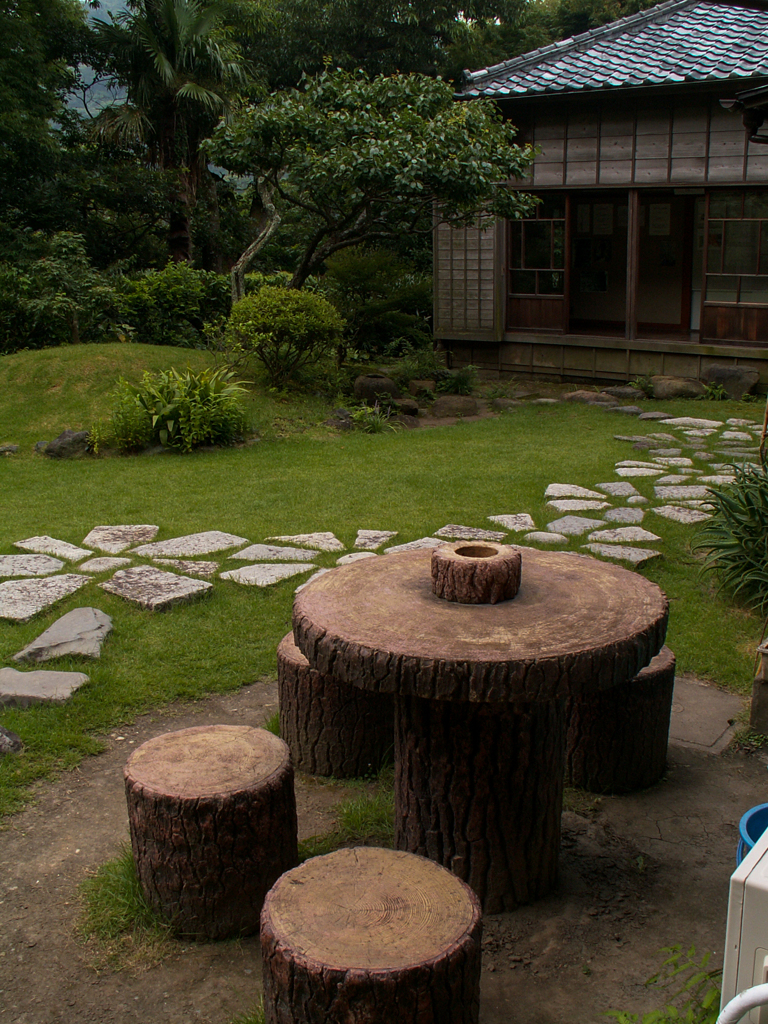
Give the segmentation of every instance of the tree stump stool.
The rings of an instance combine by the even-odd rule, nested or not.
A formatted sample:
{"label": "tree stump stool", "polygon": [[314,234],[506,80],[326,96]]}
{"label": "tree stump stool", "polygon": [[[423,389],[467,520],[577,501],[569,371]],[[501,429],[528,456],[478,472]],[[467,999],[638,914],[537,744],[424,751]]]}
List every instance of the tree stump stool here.
{"label": "tree stump stool", "polygon": [[646,788],[658,781],[665,770],[675,673],[675,656],[665,645],[648,665],[627,683],[591,695],[585,699],[569,699],[567,709],[566,781],[571,785],[598,793],[624,793]]}
{"label": "tree stump stool", "polygon": [[266,897],[261,919],[265,1024],[474,1024],[478,1021],[482,918],[478,899],[468,886],[439,865],[409,853],[366,847],[347,849],[312,859],[282,876]]}
{"label": "tree stump stool", "polygon": [[382,766],[392,763],[394,742],[394,705],[392,694],[372,693],[338,681],[331,676],[315,671],[296,646],[292,632],[283,637],[277,652],[280,725],[281,735],[288,745],[295,767],[309,774],[342,778],[376,773]]}
{"label": "tree stump stool", "polygon": [[297,863],[297,821],[292,768],[287,744],[266,730],[240,726],[217,725],[191,728],[158,736],[139,746],[129,758],[124,771],[132,847],[142,891],[150,905],[181,934],[192,938],[220,939],[257,931],[263,898],[280,875]]}

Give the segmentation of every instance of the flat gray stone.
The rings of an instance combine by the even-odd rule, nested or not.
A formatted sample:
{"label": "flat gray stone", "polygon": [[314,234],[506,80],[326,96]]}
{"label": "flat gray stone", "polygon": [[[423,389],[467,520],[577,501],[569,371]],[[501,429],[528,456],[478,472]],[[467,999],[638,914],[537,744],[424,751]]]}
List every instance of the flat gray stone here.
{"label": "flat gray stone", "polygon": [[747,432],[736,430],[728,430],[722,432],[720,436],[722,440],[747,440],[751,441],[753,439],[751,434]]}
{"label": "flat gray stone", "polygon": [[642,521],[645,514],[644,510],[636,508],[616,508],[606,512],[604,516],[605,521],[635,524]]}
{"label": "flat gray stone", "polygon": [[665,441],[673,443],[676,443],[678,440],[675,435],[664,432],[651,432],[647,436],[656,440]]}
{"label": "flat gray stone", "polygon": [[633,467],[641,467],[653,469],[658,469],[657,461],[626,460],[622,460],[614,464],[616,468]]}
{"label": "flat gray stone", "polygon": [[685,484],[686,482],[690,482],[690,477],[684,474],[670,474],[659,478],[654,482],[660,485],[674,485]]}
{"label": "flat gray stone", "polygon": [[572,484],[552,483],[546,488],[545,495],[546,498],[563,498],[602,499],[603,495],[587,488]]}
{"label": "flat gray stone", "polygon": [[558,400],[550,398],[538,398],[531,400],[530,404],[537,405],[551,405],[558,404]]}
{"label": "flat gray stone", "polygon": [[685,486],[681,485],[679,486],[658,486],[654,487],[655,496],[661,500],[666,501],[670,499],[706,499],[709,494],[707,486],[695,485]]}
{"label": "flat gray stone", "polygon": [[211,590],[211,583],[178,575],[147,565],[143,565],[117,571],[112,579],[99,585],[106,591],[149,610],[158,610],[193,598]]}
{"label": "flat gray stone", "polygon": [[717,430],[713,428],[692,428],[690,429],[683,429],[681,432],[685,435],[692,438],[705,438],[717,433]]}
{"label": "flat gray stone", "polygon": [[714,510],[714,506],[710,500],[702,500],[692,499],[690,500],[682,500],[677,503],[680,505],[692,508],[699,508],[708,511]]}
{"label": "flat gray stone", "polygon": [[571,536],[577,536],[587,532],[604,526],[604,521],[575,516],[566,516],[546,524],[547,531],[553,533],[559,533]]}
{"label": "flat gray stone", "polygon": [[0,556],[0,577],[32,577],[49,575],[58,571],[64,567],[64,562],[48,555],[30,554],[23,555],[6,555]]}
{"label": "flat gray stone", "polygon": [[660,411],[650,411],[648,412],[641,412],[639,419],[642,420],[658,420],[656,421],[667,420],[673,417],[669,414]]}
{"label": "flat gray stone", "polygon": [[148,543],[153,540],[160,528],[155,525],[118,525],[114,526],[100,526],[93,528],[84,539],[82,543],[112,554],[118,554],[134,544]]}
{"label": "flat gray stone", "polygon": [[655,507],[653,511],[664,518],[685,524],[694,524],[710,518],[708,514],[698,509],[667,505]]}
{"label": "flat gray stone", "polygon": [[353,547],[360,549],[370,551],[376,550],[389,540],[397,535],[397,531],[388,531],[359,529]]}
{"label": "flat gray stone", "polygon": [[525,535],[525,540],[541,544],[546,544],[551,545],[563,543],[567,543],[568,539],[564,534],[553,532],[533,531]]}
{"label": "flat gray stone", "polygon": [[635,496],[639,493],[631,483],[620,481],[614,481],[596,484],[596,487],[610,495],[616,497],[627,497]]}
{"label": "flat gray stone", "polygon": [[726,749],[734,735],[732,724],[740,715],[744,707],[744,697],[723,691],[703,683],[691,675],[676,676],[674,683],[674,693],[669,735],[670,742],[678,746],[693,748],[712,755],[718,755]]}
{"label": "flat gray stone", "polygon": [[630,496],[627,500],[627,504],[631,506],[635,506],[649,504],[649,499],[641,495],[637,494],[638,495]]}
{"label": "flat gray stone", "polygon": [[750,462],[752,461],[757,450],[758,449],[754,448],[749,450],[739,450],[717,449],[716,448],[717,454],[728,457],[734,461],[743,462]]}
{"label": "flat gray stone", "polygon": [[95,573],[114,570],[131,563],[131,558],[107,556],[103,556],[90,559],[78,566],[80,570]]}
{"label": "flat gray stone", "polygon": [[671,427],[692,428],[718,428],[722,426],[724,421],[699,418],[687,417],[676,417],[666,420],[665,426]]}
{"label": "flat gray stone", "polygon": [[214,561],[210,561],[183,559],[159,558],[153,560],[158,564],[163,565],[176,570],[186,575],[197,576],[208,579],[213,577],[219,568],[219,563]]}
{"label": "flat gray stone", "polygon": [[233,581],[246,586],[268,587],[280,581],[316,568],[312,563],[295,564],[275,563],[259,563],[252,565],[221,573],[220,578]]}
{"label": "flat gray stone", "polygon": [[612,411],[634,416],[640,416],[643,412],[642,408],[635,405],[626,405],[624,406],[616,406],[612,408]]}
{"label": "flat gray stone", "polygon": [[494,541],[498,542],[503,541],[506,535],[505,532],[493,531],[453,524],[448,524],[435,532],[435,536],[445,538],[460,540],[479,540]]}
{"label": "flat gray stone", "polygon": [[336,564],[340,566],[353,563],[353,562],[365,559],[378,557],[377,553],[372,551],[357,551],[341,556],[336,560]]}
{"label": "flat gray stone", "polygon": [[317,571],[307,580],[303,583],[296,587],[294,592],[298,593],[302,590],[313,581],[327,573],[332,570],[328,568],[322,568]]}
{"label": "flat gray stone", "polygon": [[617,475],[628,478],[656,477],[664,471],[658,467],[654,468],[644,467],[618,467],[616,470]]}
{"label": "flat gray stone", "polygon": [[652,559],[660,556],[660,552],[653,549],[645,549],[611,544],[592,543],[581,546],[598,555],[615,560],[626,561],[636,566],[641,566]]}
{"label": "flat gray stone", "polygon": [[133,549],[131,553],[149,557],[162,556],[177,557],[207,554],[241,546],[249,542],[246,538],[218,531],[208,531],[199,533],[182,536],[163,541],[145,544]]}
{"label": "flat gray stone", "polygon": [[658,456],[654,458],[654,462],[667,466],[693,468],[693,462],[691,458],[681,456],[675,457]]}
{"label": "flat gray stone", "polygon": [[705,476],[701,476],[699,479],[699,483],[705,483],[709,485],[726,485],[735,482],[736,478],[733,474],[716,474],[715,475]]}
{"label": "flat gray stone", "polygon": [[559,512],[580,511],[591,511],[596,512],[611,507],[609,502],[603,501],[567,499],[547,501],[547,505]]}
{"label": "flat gray stone", "polygon": [[383,549],[385,553],[397,553],[401,551],[413,550],[438,547],[444,544],[446,540],[435,537],[425,537],[403,544]]}
{"label": "flat gray stone", "polygon": [[677,457],[681,456],[682,448],[657,448],[654,452],[654,457]]}
{"label": "flat gray stone", "polygon": [[70,561],[77,562],[94,553],[93,552],[46,535],[32,537],[15,543],[14,546],[23,550],[43,554],[47,554]]}
{"label": "flat gray stone", "polygon": [[99,658],[102,644],[112,631],[112,619],[98,608],[84,607],[72,610],[61,617],[21,651],[13,656],[13,660],[19,662],[27,661],[39,663],[59,657],[71,655],[93,658]]}
{"label": "flat gray stone", "polygon": [[344,545],[330,532],[315,532],[306,534],[275,536],[266,538],[269,541],[278,541],[290,544],[295,544],[302,545],[317,550],[332,552],[345,550]]}
{"label": "flat gray stone", "polygon": [[23,748],[23,743],[18,735],[2,726],[0,726],[0,756],[12,753],[19,753]]}
{"label": "flat gray stone", "polygon": [[16,706],[23,707],[40,703],[62,703],[81,686],[89,681],[89,677],[83,673],[58,671],[36,670],[23,672],[12,668],[1,668],[0,673],[0,706]]}
{"label": "flat gray stone", "polygon": [[76,574],[64,574],[60,575],[36,579],[11,581],[0,584],[0,618],[23,622],[31,619],[34,615],[75,592],[90,581],[89,577]]}
{"label": "flat gray stone", "polygon": [[519,513],[515,514],[505,514],[488,516],[487,518],[493,522],[497,522],[511,532],[520,532],[535,529],[535,524],[533,519],[528,513]]}
{"label": "flat gray stone", "polygon": [[614,439],[622,441],[639,443],[638,442],[644,443],[648,441],[649,435],[614,435]]}
{"label": "flat gray stone", "polygon": [[289,547],[263,544],[253,544],[230,555],[229,559],[234,559],[250,561],[311,561],[315,556],[315,552],[304,548]]}
{"label": "flat gray stone", "polygon": [[694,455],[695,458],[704,461],[713,461],[716,457],[714,454],[706,451],[697,451]]}
{"label": "flat gray stone", "polygon": [[620,544],[641,541],[653,542],[661,540],[660,537],[638,526],[628,526],[615,529],[603,530],[589,535],[588,540],[611,544],[616,543]]}
{"label": "flat gray stone", "polygon": [[19,445],[7,443],[0,445],[0,455],[6,455],[13,454],[19,451]]}
{"label": "flat gray stone", "polygon": [[726,425],[732,427],[743,427],[756,428],[760,430],[762,429],[756,421],[748,419],[731,418],[726,420]]}

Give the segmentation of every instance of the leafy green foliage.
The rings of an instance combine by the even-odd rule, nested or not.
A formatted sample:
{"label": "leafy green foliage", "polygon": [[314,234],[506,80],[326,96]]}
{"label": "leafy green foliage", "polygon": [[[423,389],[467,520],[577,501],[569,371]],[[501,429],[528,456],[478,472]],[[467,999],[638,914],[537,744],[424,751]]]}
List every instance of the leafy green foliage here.
{"label": "leafy green foliage", "polygon": [[394,426],[389,422],[390,418],[389,408],[383,408],[377,400],[373,406],[365,405],[353,410],[350,415],[354,429],[367,433],[381,433],[387,430],[395,430]]}
{"label": "leafy green foliage", "polygon": [[267,719],[264,724],[263,728],[279,737],[280,735],[280,730],[279,711],[277,711]]}
{"label": "leafy green foliage", "polygon": [[81,886],[84,903],[82,931],[86,937],[93,936],[103,939],[113,939],[129,929],[137,928],[152,932],[166,930],[144,898],[137,874],[132,851],[129,844],[125,843],[118,857],[102,865],[93,877],[86,879]]}
{"label": "leafy green foliage", "polygon": [[696,949],[692,946],[685,951],[680,945],[664,948],[661,952],[667,954],[660,970],[646,982],[646,986],[667,990],[668,1003],[664,1007],[641,1015],[625,1011],[610,1011],[606,1015],[615,1019],[620,1024],[671,1024],[676,1021],[685,1024],[715,1024],[719,1014],[720,987],[722,971],[710,968],[711,953],[706,953],[699,961],[695,959]]}
{"label": "leafy green foliage", "polygon": [[154,375],[145,372],[140,385],[133,385],[121,378],[115,390],[115,404],[113,414],[113,429],[117,447],[123,451],[136,451],[153,442],[186,452],[205,444],[229,444],[242,436],[245,429],[245,415],[240,399],[245,389],[231,380],[232,374],[224,370],[204,370],[197,374],[188,369],[184,374],[172,368]]}
{"label": "leafy green foliage", "polygon": [[735,466],[735,483],[719,488],[711,488],[712,516],[700,526],[692,547],[707,552],[703,570],[715,572],[722,586],[727,592],[760,610],[763,614],[768,613],[768,472],[765,466]]}
{"label": "leafy green foliage", "polygon": [[721,401],[728,400],[730,396],[722,384],[714,382],[706,385],[704,394],[700,398],[711,401]]}
{"label": "leafy green foliage", "polygon": [[477,372],[474,366],[469,365],[445,372],[437,378],[436,390],[441,393],[460,395],[470,395],[476,386]]}
{"label": "leafy green foliage", "polygon": [[302,861],[314,856],[324,855],[345,846],[356,845],[375,845],[390,848],[394,845],[394,789],[392,768],[384,768],[378,775],[373,790],[342,800],[337,809],[337,823],[335,828],[324,834],[311,837],[299,843],[299,859]]}
{"label": "leafy green foliage", "polygon": [[230,1024],[265,1024],[265,1016],[262,999],[250,1010],[233,1018]]}
{"label": "leafy green foliage", "polygon": [[233,355],[241,353],[251,354],[263,364],[270,382],[274,387],[281,387],[290,382],[301,368],[311,361],[318,360],[331,353],[341,342],[344,325],[343,319],[329,302],[317,294],[289,288],[265,286],[257,294],[245,297],[235,304],[229,317],[226,334],[229,348]]}

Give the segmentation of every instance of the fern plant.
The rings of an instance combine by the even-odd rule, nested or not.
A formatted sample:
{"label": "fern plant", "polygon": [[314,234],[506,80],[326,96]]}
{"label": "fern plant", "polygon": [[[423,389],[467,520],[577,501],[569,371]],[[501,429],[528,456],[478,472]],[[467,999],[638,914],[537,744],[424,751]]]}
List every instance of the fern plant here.
{"label": "fern plant", "polygon": [[722,971],[710,967],[711,953],[707,953],[699,960],[695,959],[697,950],[692,946],[686,950],[680,944],[660,950],[666,957],[659,971],[646,981],[646,986],[667,990],[666,1005],[641,1015],[626,1011],[610,1011],[605,1015],[615,1019],[620,1024],[695,1024],[716,1024],[719,1013]]}

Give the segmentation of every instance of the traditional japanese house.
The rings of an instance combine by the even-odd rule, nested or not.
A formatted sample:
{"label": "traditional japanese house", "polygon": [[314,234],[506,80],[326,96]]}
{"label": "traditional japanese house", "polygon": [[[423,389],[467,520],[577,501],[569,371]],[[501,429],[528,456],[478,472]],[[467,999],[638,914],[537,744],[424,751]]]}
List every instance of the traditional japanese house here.
{"label": "traditional japanese house", "polygon": [[669,0],[649,10],[481,71],[465,74],[459,98],[492,97],[519,130],[519,139],[539,148],[529,179],[519,185],[541,197],[535,216],[523,221],[484,221],[468,229],[435,228],[435,335],[451,352],[456,365],[468,363],[506,373],[544,373],[568,379],[624,380],[655,373],[702,377],[710,363],[739,364],[760,370],[762,383],[768,383],[768,1]]}

